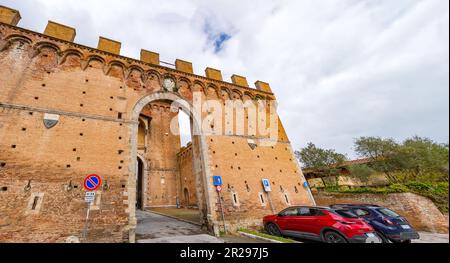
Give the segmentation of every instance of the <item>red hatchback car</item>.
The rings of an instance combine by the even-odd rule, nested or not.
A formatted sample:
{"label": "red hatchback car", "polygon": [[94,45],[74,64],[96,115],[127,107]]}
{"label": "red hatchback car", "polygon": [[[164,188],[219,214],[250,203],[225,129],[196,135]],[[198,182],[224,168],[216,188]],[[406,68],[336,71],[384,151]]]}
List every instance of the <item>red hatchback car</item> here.
{"label": "red hatchback car", "polygon": [[307,239],[331,243],[381,243],[381,240],[370,225],[347,209],[334,209],[326,207],[315,207],[297,206],[288,208],[275,215],[270,215],[263,218],[264,227],[269,234],[277,236],[287,236]]}

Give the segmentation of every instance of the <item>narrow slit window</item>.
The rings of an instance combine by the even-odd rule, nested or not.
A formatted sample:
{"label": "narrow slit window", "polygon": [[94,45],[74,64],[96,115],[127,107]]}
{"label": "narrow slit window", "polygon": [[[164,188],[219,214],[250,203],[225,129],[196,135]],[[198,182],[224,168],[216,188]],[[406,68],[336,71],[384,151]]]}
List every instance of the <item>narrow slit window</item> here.
{"label": "narrow slit window", "polygon": [[35,210],[37,205],[39,201],[39,196],[35,196],[33,201],[32,208],[30,209]]}
{"label": "narrow slit window", "polygon": [[290,202],[288,197],[286,193],[284,196],[285,198],[286,204],[290,205]]}
{"label": "narrow slit window", "polygon": [[259,193],[259,195],[260,201],[263,206],[266,204],[265,201],[263,193]]}

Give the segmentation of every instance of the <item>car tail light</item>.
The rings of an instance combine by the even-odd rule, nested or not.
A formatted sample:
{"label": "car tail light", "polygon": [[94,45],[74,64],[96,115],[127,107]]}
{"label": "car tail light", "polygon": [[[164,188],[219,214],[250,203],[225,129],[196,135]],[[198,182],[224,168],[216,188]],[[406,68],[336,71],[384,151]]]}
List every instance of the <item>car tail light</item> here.
{"label": "car tail light", "polygon": [[394,223],[388,219],[386,218],[383,219],[383,220],[386,224],[390,225],[394,225]]}

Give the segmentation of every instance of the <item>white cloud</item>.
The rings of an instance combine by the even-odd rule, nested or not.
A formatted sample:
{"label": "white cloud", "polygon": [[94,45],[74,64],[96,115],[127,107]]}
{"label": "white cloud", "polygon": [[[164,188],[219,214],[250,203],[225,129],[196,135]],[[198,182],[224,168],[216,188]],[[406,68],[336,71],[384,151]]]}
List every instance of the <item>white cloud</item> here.
{"label": "white cloud", "polygon": [[[23,1],[1,0],[1,4],[19,9],[23,18],[19,26],[42,32],[48,18],[77,28],[77,42],[95,47],[99,35],[119,40],[123,43],[122,54],[137,58],[141,48],[159,52],[163,61],[172,62],[177,58],[193,61],[195,73],[202,75],[208,65],[222,70],[227,80],[234,73],[247,76],[250,84],[259,79],[270,83],[279,100],[281,116],[294,147],[299,148],[311,141],[322,147],[333,148],[353,156],[351,147],[353,138],[364,135],[390,136],[400,140],[413,135],[427,136],[440,142],[447,142],[449,131],[449,60],[449,2],[439,0],[381,0],[363,1],[359,0],[247,1],[238,0],[216,1],[208,0],[136,1],[79,1],[35,0]],[[222,32],[229,34],[233,37],[224,43],[223,49],[215,54],[211,34],[218,34]],[[205,31],[205,24],[209,25],[213,33]]]}

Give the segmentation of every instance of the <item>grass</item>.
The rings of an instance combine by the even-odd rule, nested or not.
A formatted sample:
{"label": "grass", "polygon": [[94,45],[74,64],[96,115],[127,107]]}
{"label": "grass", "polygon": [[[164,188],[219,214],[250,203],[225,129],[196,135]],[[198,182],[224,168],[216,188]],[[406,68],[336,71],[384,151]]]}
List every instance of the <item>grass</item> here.
{"label": "grass", "polygon": [[261,237],[270,239],[284,243],[295,243],[295,241],[294,240],[281,237],[274,236],[256,231],[254,230],[243,229],[239,229],[238,231],[254,235]]}
{"label": "grass", "polygon": [[428,198],[434,202],[441,212],[445,213],[449,212],[449,182],[409,182],[407,183],[397,183],[384,187],[368,187],[345,189],[341,189],[334,187],[329,187],[325,189],[328,192],[344,193],[355,194],[362,194],[366,193],[375,194],[406,193],[409,192],[424,196]]}

